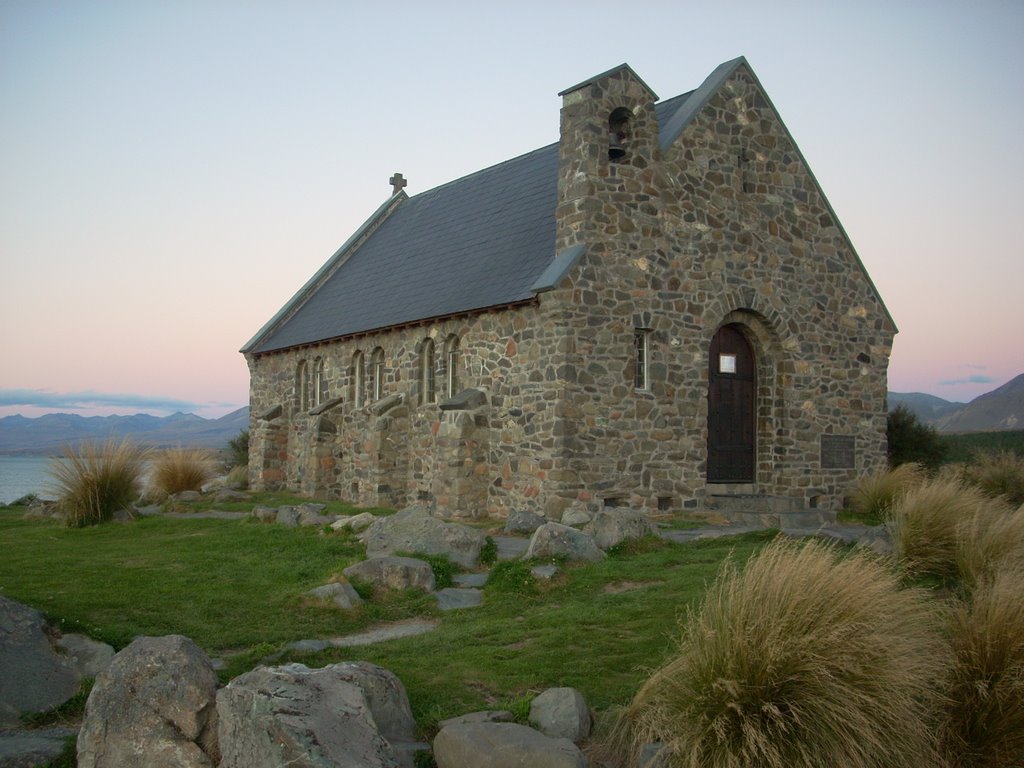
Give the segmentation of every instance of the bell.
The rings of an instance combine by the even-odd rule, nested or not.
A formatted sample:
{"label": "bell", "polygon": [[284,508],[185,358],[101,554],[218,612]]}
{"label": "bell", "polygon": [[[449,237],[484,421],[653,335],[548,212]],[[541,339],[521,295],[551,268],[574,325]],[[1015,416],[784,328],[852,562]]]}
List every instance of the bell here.
{"label": "bell", "polygon": [[611,131],[609,139],[609,146],[608,155],[610,160],[618,160],[625,156],[625,148],[621,142],[620,135],[615,131]]}

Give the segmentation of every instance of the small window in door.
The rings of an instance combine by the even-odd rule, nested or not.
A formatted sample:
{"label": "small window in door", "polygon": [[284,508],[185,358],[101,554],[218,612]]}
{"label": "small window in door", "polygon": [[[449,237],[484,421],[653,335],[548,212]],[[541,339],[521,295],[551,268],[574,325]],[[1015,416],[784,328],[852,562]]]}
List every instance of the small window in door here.
{"label": "small window in door", "polygon": [[736,370],[737,356],[734,354],[720,354],[719,359],[719,372],[727,374],[735,374]]}

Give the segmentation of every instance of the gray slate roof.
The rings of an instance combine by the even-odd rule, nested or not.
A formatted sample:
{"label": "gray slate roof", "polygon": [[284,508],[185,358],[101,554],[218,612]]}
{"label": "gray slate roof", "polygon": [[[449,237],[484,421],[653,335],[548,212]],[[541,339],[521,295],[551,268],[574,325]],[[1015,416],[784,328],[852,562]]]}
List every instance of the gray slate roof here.
{"label": "gray slate roof", "polygon": [[[530,300],[542,289],[542,277],[555,259],[555,212],[557,191],[558,145],[553,144],[401,201],[361,245],[344,247],[241,351],[259,354],[430,319]],[[688,92],[655,105],[659,122],[663,124],[685,103]]]}

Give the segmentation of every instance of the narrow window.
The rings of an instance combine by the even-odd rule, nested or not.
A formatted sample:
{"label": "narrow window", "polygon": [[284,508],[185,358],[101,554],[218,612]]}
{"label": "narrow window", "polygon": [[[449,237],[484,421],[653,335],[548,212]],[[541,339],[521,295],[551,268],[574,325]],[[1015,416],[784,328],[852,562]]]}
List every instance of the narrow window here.
{"label": "narrow window", "polygon": [[428,338],[424,340],[421,350],[420,367],[421,403],[426,404],[435,402],[436,396],[435,383],[434,360],[435,346],[433,340]]}
{"label": "narrow window", "polygon": [[313,403],[314,407],[322,404],[327,401],[328,397],[327,388],[327,382],[324,367],[324,361],[322,357],[317,357],[314,362],[313,381]]}
{"label": "narrow window", "polygon": [[369,388],[373,403],[379,400],[383,397],[384,360],[384,353],[382,348],[378,347],[373,350],[371,356],[369,377],[370,379]]}
{"label": "narrow window", "polygon": [[457,336],[452,335],[447,339],[446,360],[446,393],[448,397],[454,397],[458,390],[458,371],[459,349],[459,340]]}
{"label": "narrow window", "polygon": [[353,356],[352,373],[352,387],[351,398],[355,407],[362,407],[364,403],[365,393],[365,365],[364,356],[361,351],[356,351]]}
{"label": "narrow window", "polygon": [[649,330],[645,329],[636,329],[634,332],[634,387],[638,390],[649,390],[649,373],[648,369],[649,357]]}
{"label": "narrow window", "polygon": [[302,359],[297,365],[295,383],[295,398],[296,406],[299,411],[305,411],[309,409],[309,374],[307,362]]}

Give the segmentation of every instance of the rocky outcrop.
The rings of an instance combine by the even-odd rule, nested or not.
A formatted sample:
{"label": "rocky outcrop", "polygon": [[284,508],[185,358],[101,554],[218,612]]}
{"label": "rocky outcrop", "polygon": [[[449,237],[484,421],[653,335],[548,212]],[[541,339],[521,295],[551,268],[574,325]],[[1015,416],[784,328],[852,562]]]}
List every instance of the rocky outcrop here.
{"label": "rocky outcrop", "polygon": [[446,555],[454,562],[467,568],[475,567],[486,538],[482,531],[459,524],[446,523],[433,517],[427,509],[416,507],[410,507],[392,516],[380,518],[359,535],[360,540],[366,545],[368,558],[395,554],[399,552],[416,552],[432,555]]}
{"label": "rocky outcrop", "polygon": [[542,525],[547,522],[547,519],[535,513],[526,510],[512,511],[508,516],[504,530],[505,534],[511,534],[522,533],[531,534]]}
{"label": "rocky outcrop", "polygon": [[547,523],[536,530],[522,559],[562,557],[572,560],[598,561],[605,556],[590,536],[566,525],[551,522]]}
{"label": "rocky outcrop", "polygon": [[600,509],[582,530],[592,536],[596,545],[602,550],[606,550],[626,540],[638,539],[648,535],[658,536],[658,532],[653,523],[641,512],[624,508]]}
{"label": "rocky outcrop", "polygon": [[[55,652],[51,639],[54,634],[48,627],[41,613],[16,601],[0,596],[0,726],[18,724],[20,714],[44,712],[65,702],[79,691],[81,678],[87,674],[92,675],[103,666],[101,661],[94,665],[87,661],[78,662],[74,656]],[[87,639],[82,636],[69,636],[73,648],[78,647],[76,638]],[[111,652],[109,646],[101,646]]]}
{"label": "rocky outcrop", "polygon": [[221,768],[270,768],[285,765],[301,765],[307,768],[401,768],[396,753],[378,728],[377,716],[391,728],[405,728],[407,721],[406,711],[397,712],[390,709],[397,699],[404,699],[404,709],[409,709],[404,689],[392,689],[388,683],[371,682],[369,696],[355,680],[378,677],[373,671],[352,669],[352,665],[338,665],[312,670],[299,663],[272,668],[259,668],[236,678],[218,694],[219,736],[222,753]]}
{"label": "rocky outcrop", "polygon": [[384,556],[367,559],[344,569],[343,574],[348,578],[357,578],[367,582],[378,588],[384,589],[401,590],[415,588],[430,592],[435,589],[435,577],[430,564],[422,560],[406,557]]}
{"label": "rocky outcrop", "polygon": [[582,695],[578,690],[569,687],[550,688],[536,697],[531,703],[529,717],[530,723],[547,736],[567,739],[573,742],[580,742],[590,735],[592,721],[589,709]]}
{"label": "rocky outcrop", "polygon": [[351,584],[343,582],[332,582],[309,590],[307,594],[314,598],[332,603],[343,610],[350,610],[362,605],[363,601]]}
{"label": "rocky outcrop", "polygon": [[77,747],[78,768],[211,768],[217,764],[217,720],[215,706],[217,679],[209,658],[187,637],[171,636],[138,638],[116,655],[108,668],[98,676],[87,703]]}
{"label": "rocky outcrop", "polygon": [[482,722],[454,724],[441,729],[433,741],[434,758],[438,768],[536,768],[586,768],[587,762],[577,746],[567,739],[549,737],[531,728],[513,723]]}

